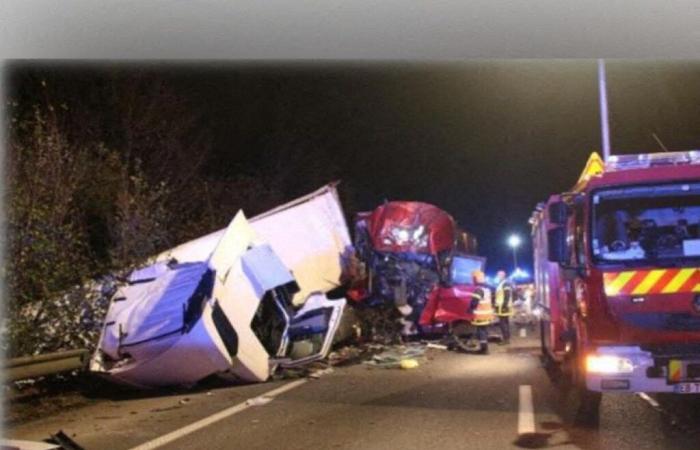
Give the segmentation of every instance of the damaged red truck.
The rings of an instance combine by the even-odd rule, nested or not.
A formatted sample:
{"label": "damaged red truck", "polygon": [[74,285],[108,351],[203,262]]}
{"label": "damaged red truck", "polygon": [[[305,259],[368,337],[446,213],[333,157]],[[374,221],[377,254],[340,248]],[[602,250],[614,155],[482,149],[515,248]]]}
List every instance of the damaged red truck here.
{"label": "damaged red truck", "polygon": [[[471,259],[467,256],[476,252],[476,241],[473,236],[459,229],[454,219],[446,212],[433,205],[421,202],[395,201],[386,203],[369,212],[359,213],[355,222],[355,247],[357,255],[363,266],[363,283],[349,294],[350,298],[376,308],[384,307],[399,312],[404,326],[403,334],[414,334],[422,331],[430,320],[420,317],[427,303],[439,287],[450,285],[453,280],[462,283],[470,280],[470,274],[465,276],[464,271],[470,260],[475,261],[475,268],[483,268],[483,259],[475,258]],[[471,303],[471,296],[465,295],[459,305]],[[461,292],[450,288],[449,293]]]}
{"label": "damaged red truck", "polygon": [[579,422],[593,425],[598,422],[601,393],[643,392],[700,393],[700,240],[700,151],[685,152],[612,156],[605,163],[595,153],[591,156],[577,184],[568,192],[551,196],[546,203],[540,204],[531,218],[535,269],[536,297],[542,310],[541,343],[544,356],[572,387],[577,404]]}

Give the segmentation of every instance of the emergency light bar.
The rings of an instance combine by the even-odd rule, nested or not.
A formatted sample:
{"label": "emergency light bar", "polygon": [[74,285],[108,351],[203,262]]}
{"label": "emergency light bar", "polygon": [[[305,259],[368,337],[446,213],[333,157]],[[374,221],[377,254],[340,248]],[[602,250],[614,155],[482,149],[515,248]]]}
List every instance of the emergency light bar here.
{"label": "emergency light bar", "polygon": [[685,151],[658,153],[623,155],[614,155],[609,157],[605,164],[605,170],[613,172],[625,170],[647,168],[657,166],[669,166],[695,164],[700,164],[700,150],[693,150],[689,151]]}

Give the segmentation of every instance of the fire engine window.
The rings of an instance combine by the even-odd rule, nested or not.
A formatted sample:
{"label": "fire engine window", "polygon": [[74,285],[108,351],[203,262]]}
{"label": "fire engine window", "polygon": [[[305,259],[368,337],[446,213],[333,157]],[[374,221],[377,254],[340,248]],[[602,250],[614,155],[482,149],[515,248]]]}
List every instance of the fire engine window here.
{"label": "fire engine window", "polygon": [[575,205],[575,231],[574,235],[575,249],[576,260],[577,264],[582,266],[586,264],[586,256],[584,244],[584,216],[583,203],[579,200]]}
{"label": "fire engine window", "polygon": [[594,205],[592,251],[598,260],[617,261],[640,261],[659,258],[674,259],[700,256],[700,183],[694,184],[670,185],[651,187],[640,187],[603,191],[596,195],[597,203]]}

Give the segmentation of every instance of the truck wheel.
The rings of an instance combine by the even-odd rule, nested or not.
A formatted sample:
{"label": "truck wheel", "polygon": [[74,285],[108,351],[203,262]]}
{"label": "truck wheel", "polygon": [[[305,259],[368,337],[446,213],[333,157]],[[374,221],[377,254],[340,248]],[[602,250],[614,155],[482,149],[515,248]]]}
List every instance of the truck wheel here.
{"label": "truck wheel", "polygon": [[539,328],[540,340],[540,344],[543,361],[545,365],[549,367],[553,365],[554,361],[546,346],[545,329],[545,325],[543,321],[540,321]]}
{"label": "truck wheel", "polygon": [[600,421],[600,406],[602,398],[602,393],[590,391],[585,387],[579,387],[576,396],[578,400],[577,410],[575,414],[574,421],[575,425],[587,428],[597,428]]}
{"label": "truck wheel", "polygon": [[570,378],[564,374],[563,369],[560,364],[556,362],[552,355],[548,350],[546,345],[545,330],[545,324],[540,321],[539,326],[541,357],[541,363],[548,377],[553,384],[560,387],[567,384]]}
{"label": "truck wheel", "polygon": [[471,324],[459,321],[451,325],[451,332],[452,338],[458,349],[465,352],[477,352],[481,350],[481,348],[475,336],[475,329]]}
{"label": "truck wheel", "polygon": [[584,362],[577,354],[573,359],[573,365],[571,372],[571,387],[573,391],[572,399],[575,409],[574,424],[586,428],[598,428],[600,417],[600,406],[602,398],[602,393],[588,390],[586,386]]}
{"label": "truck wheel", "polygon": [[540,343],[542,355],[546,357],[545,338],[545,334],[544,332],[545,330],[543,321],[540,321],[539,327],[540,329],[540,337]]}

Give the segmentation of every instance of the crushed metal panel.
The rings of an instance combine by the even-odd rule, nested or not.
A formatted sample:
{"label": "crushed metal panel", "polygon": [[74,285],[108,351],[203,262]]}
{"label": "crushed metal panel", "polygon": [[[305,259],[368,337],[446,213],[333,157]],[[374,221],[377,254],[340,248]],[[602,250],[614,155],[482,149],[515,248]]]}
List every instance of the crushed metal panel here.
{"label": "crushed metal panel", "polygon": [[[294,278],[278,258],[273,257],[266,261],[260,260],[263,255],[274,255],[267,245],[249,250],[231,266],[229,274],[224,282],[217,281],[214,290],[214,297],[238,334],[238,353],[234,359],[231,373],[247,381],[265,381],[270,375],[269,358],[281,350],[277,349],[270,355],[251,325],[262,300],[269,301],[264,295],[272,289],[294,283]],[[287,323],[281,333],[286,333]]]}
{"label": "crushed metal panel", "polygon": [[[329,184],[314,192],[250,219],[250,224],[260,238],[269,244],[287,268],[293,272],[297,280],[300,290],[294,298],[296,304],[302,303],[312,292],[319,291],[327,292],[339,285],[346,270],[346,259],[352,247],[349,232],[335,185]],[[206,260],[220,241],[225,231],[220,230],[163,252],[156,259],[162,261],[174,258],[181,262]]]}
{"label": "crushed metal panel", "polygon": [[[146,387],[180,384],[191,384],[211,374],[237,371],[244,380],[260,381],[268,377],[267,355],[258,341],[248,342],[251,320],[228,324],[227,330],[233,329],[236,333],[235,339],[247,348],[235,355],[228,353],[231,347],[221,335],[222,323],[215,321],[216,305],[223,302],[245,305],[254,312],[259,300],[251,284],[242,272],[241,260],[242,252],[254,247],[254,234],[242,214],[238,214],[220,240],[222,249],[212,261],[181,264],[162,265],[139,270],[132,279],[132,284],[122,289],[113,297],[97,351],[91,361],[91,370],[109,375],[114,379],[129,384]],[[216,277],[203,295],[196,290],[207,276],[212,277],[217,268],[233,275]],[[188,316],[189,302],[196,293],[195,304],[191,309],[194,318]],[[251,367],[239,367],[249,363]],[[246,357],[251,352],[255,357]],[[234,317],[226,314],[227,319]]]}
{"label": "crushed metal panel", "polygon": [[119,358],[119,351],[127,351],[130,346],[180,332],[186,326],[183,306],[196,299],[197,288],[207,282],[206,276],[209,269],[206,263],[191,263],[183,265],[177,265],[158,272],[153,278],[140,278],[130,277],[131,282],[119,288],[113,299],[112,304],[104,321],[110,325],[106,327],[102,342],[102,349],[112,358]]}
{"label": "crushed metal panel", "polygon": [[242,211],[238,211],[234,218],[229,225],[220,235],[216,245],[201,261],[208,261],[209,266],[216,271],[218,279],[225,280],[231,268],[245,252],[256,244],[256,232],[250,225]]}
{"label": "crushed metal panel", "polygon": [[242,256],[242,268],[244,273],[255,288],[257,294],[260,298],[266,292],[278,286],[283,286],[293,284],[295,285],[295,279],[289,271],[269,245],[264,245],[252,249]]}
{"label": "crushed metal panel", "polygon": [[325,358],[328,356],[346,304],[346,299],[337,299],[331,300],[321,293],[314,293],[305,301],[304,305],[295,315],[291,322],[289,334],[289,342],[285,360],[280,362],[282,367],[295,367]]}
{"label": "crushed metal panel", "polygon": [[271,246],[282,261],[294,274],[300,289],[294,298],[294,304],[300,304],[314,292],[327,292],[338,286],[347,268],[347,259],[352,248],[349,233],[335,187],[329,186],[318,192],[298,200],[292,204],[281,207],[252,219],[251,224],[263,239]]}

